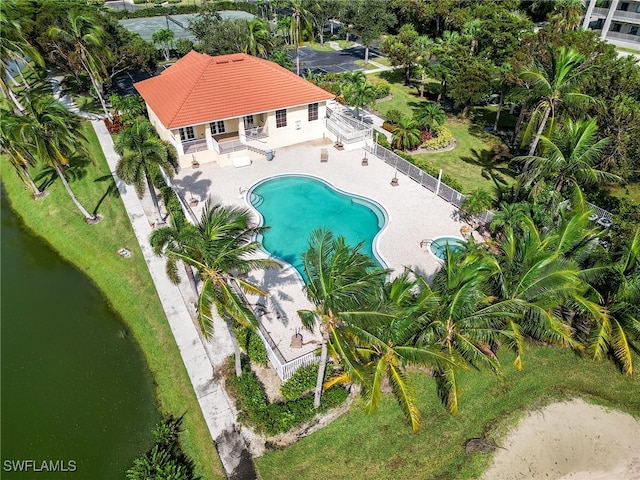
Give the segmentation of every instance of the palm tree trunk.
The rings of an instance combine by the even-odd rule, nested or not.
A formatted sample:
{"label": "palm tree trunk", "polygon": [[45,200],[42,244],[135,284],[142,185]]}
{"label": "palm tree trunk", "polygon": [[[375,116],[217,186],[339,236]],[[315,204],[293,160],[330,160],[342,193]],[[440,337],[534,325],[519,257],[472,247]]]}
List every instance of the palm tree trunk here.
{"label": "palm tree trunk", "polygon": [[520,113],[514,129],[514,132],[511,141],[512,149],[514,146],[517,138],[523,122],[526,112],[526,108],[522,104]]}
{"label": "palm tree trunk", "polygon": [[193,270],[190,265],[183,261],[182,262],[185,272],[187,278],[191,288],[197,299],[199,295],[199,293],[197,287]]}
{"label": "palm tree trunk", "polygon": [[93,222],[97,220],[97,216],[93,215],[87,211],[79,201],[70,187],[62,170],[60,166],[56,164],[54,167],[62,182],[69,195],[76,206],[82,213],[88,223]]}
{"label": "palm tree trunk", "polygon": [[536,135],[532,142],[528,155],[533,156],[537,147],[539,140],[540,134],[541,136],[544,130],[551,111],[551,107],[550,106],[545,109],[545,112],[542,120],[536,133]]}
{"label": "palm tree trunk", "polygon": [[22,106],[12,90],[4,81],[0,81],[0,85],[2,86],[2,92],[5,98],[10,98],[14,104],[17,110],[15,111],[20,114],[24,111],[24,107]]}
{"label": "palm tree trunk", "polygon": [[144,171],[145,177],[147,184],[148,189],[150,193],[153,204],[157,214],[157,223],[162,224],[164,223],[155,190],[149,174],[145,166]]}
{"label": "palm tree trunk", "polygon": [[21,167],[21,174],[27,183],[33,191],[33,195],[35,199],[39,199],[44,197],[44,192],[39,189],[33,180],[25,167]]}
{"label": "palm tree trunk", "polygon": [[225,320],[231,339],[234,350],[235,360],[235,368],[237,377],[241,377],[242,373],[241,353],[236,335],[233,326],[232,321],[228,315],[225,315]]}
{"label": "palm tree trunk", "polygon": [[317,380],[314,396],[314,409],[318,409],[320,407],[320,403],[322,392],[327,361],[327,348],[328,334],[325,332],[323,332],[321,348],[321,356],[319,364]]}
{"label": "palm tree trunk", "polygon": [[367,45],[365,48],[365,53],[364,64],[367,65],[368,65],[369,55],[369,48]]}
{"label": "palm tree trunk", "polygon": [[424,98],[424,93],[425,75],[425,71],[423,67],[421,70],[421,77],[420,96],[422,98]]}
{"label": "palm tree trunk", "polygon": [[111,119],[111,115],[106,106],[106,103],[101,93],[101,90],[99,86],[97,81],[92,74],[89,73],[89,76],[93,85],[100,102],[103,110],[107,118]]}
{"label": "palm tree trunk", "polygon": [[499,102],[498,109],[494,123],[493,130],[495,133],[497,130],[500,116],[503,106],[504,97],[503,90],[501,90],[500,93],[500,98]]}
{"label": "palm tree trunk", "polygon": [[296,72],[299,77],[300,75],[300,67],[299,52],[299,48],[297,44],[296,45]]}

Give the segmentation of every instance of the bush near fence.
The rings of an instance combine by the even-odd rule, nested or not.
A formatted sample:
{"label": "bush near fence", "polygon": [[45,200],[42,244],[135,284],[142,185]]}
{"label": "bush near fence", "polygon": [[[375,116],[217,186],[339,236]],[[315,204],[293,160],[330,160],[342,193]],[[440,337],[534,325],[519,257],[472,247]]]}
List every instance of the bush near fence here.
{"label": "bush near fence", "polygon": [[315,415],[336,407],[344,403],[348,396],[348,392],[342,386],[334,386],[323,393],[321,405],[318,410],[313,408],[313,394],[309,394],[295,400],[284,402],[269,403],[264,387],[251,369],[245,356],[242,360],[242,374],[240,378],[235,375],[234,361],[232,356],[227,362],[225,366],[226,387],[236,400],[236,405],[239,411],[238,420],[253,427],[260,432],[272,435],[285,432],[313,419]]}

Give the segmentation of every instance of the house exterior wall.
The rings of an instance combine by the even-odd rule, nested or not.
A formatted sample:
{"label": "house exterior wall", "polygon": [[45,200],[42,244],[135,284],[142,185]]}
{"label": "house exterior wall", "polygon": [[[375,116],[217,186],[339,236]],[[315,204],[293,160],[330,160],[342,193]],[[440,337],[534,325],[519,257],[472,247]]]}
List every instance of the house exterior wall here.
{"label": "house exterior wall", "polygon": [[601,37],[618,46],[636,49],[640,48],[640,1],[636,0],[612,0],[608,1],[586,0],[585,2],[587,9],[585,17],[583,21],[583,28],[589,28],[596,31],[600,31]]}
{"label": "house exterior wall", "polygon": [[[274,151],[279,148],[322,138],[327,135],[324,126],[324,119],[326,115],[326,102],[318,102],[318,120],[309,120],[308,105],[287,108],[286,118],[287,122],[286,126],[276,127],[276,111],[266,112],[255,115],[255,125],[267,127],[268,137],[252,142],[261,149]],[[199,164],[215,162],[222,166],[229,166],[233,164],[233,158],[248,157],[253,161],[258,161],[266,159],[263,154],[247,149],[221,154],[217,153],[213,146],[210,122],[205,124],[193,125],[195,140],[206,140],[206,149],[191,153],[185,153],[180,135],[180,129],[167,129],[162,123],[153,110],[147,105],[150,120],[161,138],[170,142],[175,146],[178,153],[178,160],[180,168],[191,168],[194,161]],[[246,142],[243,116],[225,120],[226,133],[238,133],[241,141]]]}

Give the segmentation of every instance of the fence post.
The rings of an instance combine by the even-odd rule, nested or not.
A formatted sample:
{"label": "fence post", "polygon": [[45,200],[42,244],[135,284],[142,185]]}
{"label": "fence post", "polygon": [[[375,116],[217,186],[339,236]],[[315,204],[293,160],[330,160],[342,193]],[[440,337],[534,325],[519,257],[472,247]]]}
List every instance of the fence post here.
{"label": "fence post", "polygon": [[441,182],[441,179],[443,170],[441,169],[440,168],[439,174],[437,180],[437,184],[435,192],[436,196],[438,195]]}

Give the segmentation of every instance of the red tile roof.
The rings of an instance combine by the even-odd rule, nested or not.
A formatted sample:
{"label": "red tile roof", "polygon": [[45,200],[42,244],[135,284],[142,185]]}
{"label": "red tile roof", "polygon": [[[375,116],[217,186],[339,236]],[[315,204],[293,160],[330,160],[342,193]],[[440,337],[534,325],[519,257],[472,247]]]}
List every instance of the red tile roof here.
{"label": "red tile roof", "polygon": [[272,62],[241,53],[213,57],[192,51],[157,76],[134,84],[139,93],[167,128],[174,128],[269,111],[332,99],[334,95],[297,76],[293,73]]}

